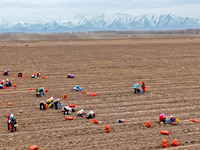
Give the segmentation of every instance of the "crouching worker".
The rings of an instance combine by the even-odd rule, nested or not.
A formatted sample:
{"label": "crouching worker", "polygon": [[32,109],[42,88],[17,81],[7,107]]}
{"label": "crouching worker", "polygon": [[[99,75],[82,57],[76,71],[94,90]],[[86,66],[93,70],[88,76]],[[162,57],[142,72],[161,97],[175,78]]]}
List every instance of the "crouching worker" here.
{"label": "crouching worker", "polygon": [[61,99],[57,99],[53,102],[56,110],[60,107],[61,109],[62,107],[62,106],[59,100]]}
{"label": "crouching worker", "polygon": [[12,86],[11,82],[7,79],[5,85],[7,87],[11,87]]}
{"label": "crouching worker", "polygon": [[22,78],[22,73],[18,73],[18,77],[21,78]]}
{"label": "crouching worker", "polygon": [[159,119],[160,123],[166,123],[166,119],[163,113],[159,116]]}
{"label": "crouching worker", "polygon": [[82,91],[82,89],[77,85],[76,85],[73,90],[76,91]]}
{"label": "crouching worker", "polygon": [[77,116],[84,117],[82,116],[87,114],[84,112],[84,109],[82,109],[77,112]]}
{"label": "crouching worker", "polygon": [[63,110],[64,114],[65,115],[73,113],[72,112],[72,108],[68,106],[65,106]]}
{"label": "crouching worker", "polygon": [[177,125],[179,123],[179,119],[177,119],[172,115],[171,117],[170,115],[169,123],[173,125]]}
{"label": "crouching worker", "polygon": [[73,74],[69,74],[68,73],[67,78],[75,78]]}
{"label": "crouching worker", "polygon": [[48,107],[53,108],[54,107],[53,98],[52,96],[51,98],[47,99],[46,102],[48,105]]}
{"label": "crouching worker", "polygon": [[86,118],[89,119],[94,118],[95,117],[95,113],[92,111],[90,111],[90,112],[86,114]]}
{"label": "crouching worker", "polygon": [[36,90],[36,97],[40,97],[44,96],[44,88],[43,87],[41,88],[37,87]]}
{"label": "crouching worker", "polygon": [[1,83],[0,85],[0,89],[4,89],[3,85]]}
{"label": "crouching worker", "polygon": [[44,110],[48,108],[48,105],[43,101],[41,101],[40,104],[40,110]]}
{"label": "crouching worker", "polygon": [[18,130],[16,129],[17,125],[17,122],[12,113],[9,118],[8,124],[9,122],[9,128],[10,132],[14,132]]}
{"label": "crouching worker", "polygon": [[3,79],[0,83],[0,89],[4,89],[3,84],[4,84],[4,80]]}
{"label": "crouching worker", "polygon": [[140,93],[141,91],[138,87],[139,84],[137,84],[139,83],[135,84],[133,88],[134,88],[135,92],[134,90],[134,94]]}
{"label": "crouching worker", "polygon": [[40,73],[33,73],[31,76],[31,78],[36,78],[40,76]]}
{"label": "crouching worker", "polygon": [[4,84],[4,80],[3,79],[0,83],[2,86]]}
{"label": "crouching worker", "polygon": [[3,73],[4,76],[9,76],[9,69],[5,71]]}

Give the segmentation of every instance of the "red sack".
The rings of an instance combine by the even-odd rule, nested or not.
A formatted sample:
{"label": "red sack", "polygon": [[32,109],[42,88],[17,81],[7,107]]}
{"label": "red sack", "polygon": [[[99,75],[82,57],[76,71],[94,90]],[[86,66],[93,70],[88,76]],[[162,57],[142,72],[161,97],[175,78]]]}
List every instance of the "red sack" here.
{"label": "red sack", "polygon": [[169,135],[171,133],[168,131],[163,130],[159,133],[162,134]]}
{"label": "red sack", "polygon": [[168,148],[168,146],[167,139],[163,139],[162,142],[162,147],[164,148]]}
{"label": "red sack", "polygon": [[172,146],[178,146],[178,142],[174,139],[172,142]]}

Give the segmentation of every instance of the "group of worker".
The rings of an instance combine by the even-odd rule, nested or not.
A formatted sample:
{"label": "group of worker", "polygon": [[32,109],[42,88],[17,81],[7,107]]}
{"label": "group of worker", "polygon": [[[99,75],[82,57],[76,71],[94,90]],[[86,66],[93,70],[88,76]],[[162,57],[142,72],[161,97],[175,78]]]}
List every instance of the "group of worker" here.
{"label": "group of worker", "polygon": [[146,91],[146,87],[144,82],[142,82],[141,89],[138,87],[140,85],[137,83],[135,84],[133,88],[134,88],[134,94],[135,94],[139,93],[137,94],[141,93],[145,93]]}
{"label": "group of worker", "polygon": [[31,76],[31,78],[36,78],[40,76],[40,73],[33,73]]}
{"label": "group of worker", "polygon": [[37,85],[36,90],[36,97],[40,97],[44,96],[44,87],[39,88]]}
{"label": "group of worker", "polygon": [[68,78],[74,78],[76,77],[72,74],[68,74],[67,77]]}
{"label": "group of worker", "polygon": [[[62,108],[62,105],[61,104],[59,100],[61,99],[57,99],[53,101],[53,97],[52,97],[50,98],[45,102],[43,101],[40,102],[40,110],[45,110],[47,106],[48,107],[51,108],[55,107],[56,110],[59,108],[57,107]],[[84,109],[82,109],[77,112],[77,116],[84,117],[86,117],[88,119],[94,118],[95,116],[95,115],[94,111],[90,111],[87,113],[85,113]],[[74,112],[75,112],[75,108],[74,107],[69,105],[70,106],[67,106],[63,107],[63,111],[62,109],[64,115],[71,115],[73,111]]]}
{"label": "group of worker", "polygon": [[45,101],[47,102],[41,101],[40,104],[40,110],[45,110],[49,107],[50,108],[54,108],[54,106],[57,111],[58,108],[62,108],[62,106],[60,102],[60,99],[53,100],[53,97],[50,97],[50,98]]}
{"label": "group of worker", "polygon": [[86,117],[88,119],[95,118],[96,114],[95,115],[94,111],[90,111],[87,113],[85,113],[84,109],[82,109],[77,112],[77,116],[82,117]]}
{"label": "group of worker", "polygon": [[82,91],[82,88],[78,85],[77,85],[72,89],[75,91]]}
{"label": "group of worker", "polygon": [[[5,87],[11,87],[12,85],[12,84],[9,80],[8,78],[5,83]],[[4,81],[3,79],[0,83],[0,89],[4,89]]]}
{"label": "group of worker", "polygon": [[159,117],[159,122],[162,123],[167,124],[165,123],[174,124],[175,125],[179,123],[179,119],[178,118],[176,119],[172,114],[168,120],[166,120],[166,118],[163,112]]}

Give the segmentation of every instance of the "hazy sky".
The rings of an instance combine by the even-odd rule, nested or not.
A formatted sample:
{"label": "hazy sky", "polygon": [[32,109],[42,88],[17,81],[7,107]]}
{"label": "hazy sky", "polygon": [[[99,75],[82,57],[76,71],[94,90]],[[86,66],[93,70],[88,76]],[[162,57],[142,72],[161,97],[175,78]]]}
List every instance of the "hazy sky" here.
{"label": "hazy sky", "polygon": [[71,17],[76,15],[87,14],[99,14],[103,13],[108,14],[120,12],[121,13],[126,13],[131,15],[136,16],[148,13],[159,15],[160,14],[164,14],[171,13],[179,16],[196,18],[200,18],[200,0],[97,0],[40,0],[0,0],[0,19],[19,20],[42,20],[63,19]]}

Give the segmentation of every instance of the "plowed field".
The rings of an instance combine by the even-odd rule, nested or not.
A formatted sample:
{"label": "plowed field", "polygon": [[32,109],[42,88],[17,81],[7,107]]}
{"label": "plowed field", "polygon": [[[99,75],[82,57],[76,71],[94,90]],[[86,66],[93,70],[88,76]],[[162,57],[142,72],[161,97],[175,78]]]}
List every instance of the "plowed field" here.
{"label": "plowed field", "polygon": [[[27,149],[32,145],[38,145],[40,150],[89,149],[117,149],[121,150],[126,149],[162,149],[162,139],[167,139],[169,148],[173,149],[200,149],[200,123],[190,122],[190,119],[200,119],[200,37],[189,35],[184,37],[171,35],[160,37],[150,36],[142,38],[140,37],[130,38],[108,38],[102,39],[87,37],[79,38],[73,37],[70,41],[70,37],[57,38],[57,37],[33,40],[32,38],[28,40],[5,40],[1,35],[1,45],[9,45],[6,48],[0,47],[0,80],[7,79],[17,85],[16,89],[10,88],[1,90],[0,97],[1,104],[0,105],[0,150],[23,150]],[[92,120],[76,116],[76,112],[71,114],[75,120],[66,120],[61,110],[49,109],[43,111],[39,110],[39,105],[40,101],[46,101],[51,95],[55,99],[60,97],[62,105],[76,104],[76,111],[82,108],[87,112],[93,110],[96,114],[96,120],[104,122],[101,124],[93,124]],[[168,124],[162,125],[158,122],[158,118],[161,113],[164,113],[168,119],[172,115],[180,119],[179,125],[173,126]],[[6,115],[13,113],[18,123],[17,132],[11,133],[7,131]],[[140,87],[143,80],[146,85],[146,93],[138,95],[133,93],[133,85],[138,82]],[[44,97],[38,98],[35,96],[35,87],[38,86],[50,89]],[[82,94],[72,90],[75,85],[80,85],[87,94]],[[29,76],[35,72],[39,72],[46,77],[33,79]],[[176,139],[180,145],[176,148],[171,147],[172,139]],[[105,134],[104,129],[105,124],[109,124],[111,132]],[[10,76],[6,77],[1,74],[8,68],[10,69]],[[70,73],[74,74],[75,78],[71,80],[63,77]],[[160,130],[166,130],[170,131],[170,135],[161,135]],[[148,129],[145,125],[146,121],[151,121],[152,127]],[[21,71],[25,76],[21,79],[16,76]],[[120,118],[128,120],[124,123],[117,123]],[[93,92],[97,93],[97,96],[91,97],[88,95]],[[7,106],[8,102],[14,103],[12,106]],[[67,94],[67,99],[62,98],[64,94]],[[18,110],[24,110],[21,115]],[[29,91],[30,87],[34,89],[33,91]],[[27,74],[29,78],[25,78]]]}

